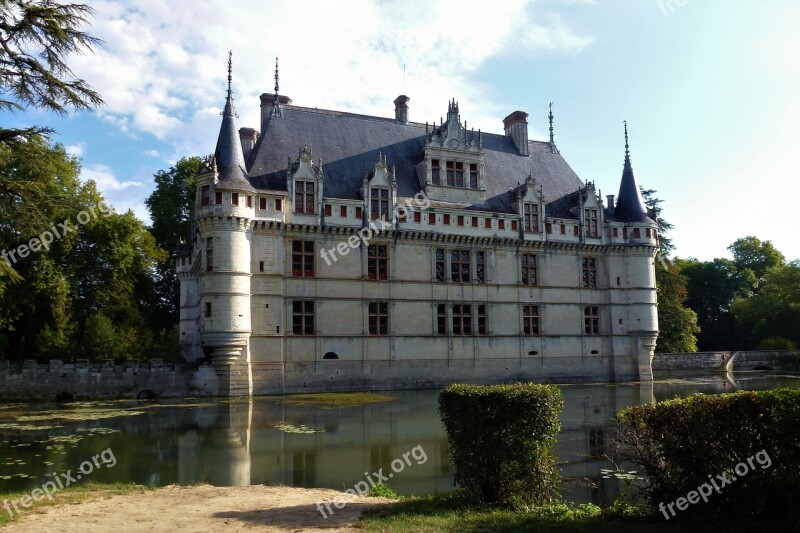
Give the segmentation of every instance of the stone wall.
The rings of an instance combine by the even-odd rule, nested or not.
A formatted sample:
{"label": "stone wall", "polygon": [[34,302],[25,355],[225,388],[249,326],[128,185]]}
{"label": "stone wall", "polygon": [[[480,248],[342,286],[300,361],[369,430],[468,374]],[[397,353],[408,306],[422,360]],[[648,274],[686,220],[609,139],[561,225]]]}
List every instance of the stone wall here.
{"label": "stone wall", "polygon": [[0,399],[9,400],[21,399],[51,401],[57,398],[65,399],[128,398],[148,397],[154,395],[158,397],[183,397],[216,395],[219,386],[218,379],[213,367],[206,365],[194,367],[184,364],[165,364],[160,358],[144,363],[132,362],[116,365],[110,361],[102,363],[91,363],[87,360],[79,360],[74,363],[65,363],[59,360],[53,360],[46,364],[40,364],[33,360],[26,360],[20,365],[12,365],[7,361],[0,362]]}
{"label": "stone wall", "polygon": [[719,370],[724,369],[725,365],[731,356],[731,352],[725,351],[718,352],[671,353],[656,353],[653,358],[652,365],[653,372],[692,370]]}
{"label": "stone wall", "polygon": [[800,353],[796,351],[784,350],[752,350],[754,351],[675,353],[655,353],[652,363],[653,372],[691,371],[702,370],[773,370],[796,371],[800,370]]}

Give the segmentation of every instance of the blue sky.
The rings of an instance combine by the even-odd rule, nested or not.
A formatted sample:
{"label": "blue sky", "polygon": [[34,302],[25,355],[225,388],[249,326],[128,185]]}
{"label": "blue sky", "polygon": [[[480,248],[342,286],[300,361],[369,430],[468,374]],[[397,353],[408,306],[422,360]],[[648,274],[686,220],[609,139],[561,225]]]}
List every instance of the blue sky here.
{"label": "blue sky", "polygon": [[213,153],[224,98],[227,50],[234,52],[234,90],[240,126],[258,126],[260,92],[272,92],[275,55],[280,57],[281,91],[300,105],[393,117],[393,100],[400,92],[409,95],[411,120],[439,120],[451,96],[459,100],[462,117],[472,126],[500,134],[504,116],[517,109],[528,111],[532,138],[546,139],[548,102],[554,103],[556,141],[563,155],[583,180],[593,180],[605,195],[617,192],[623,159],[622,120],[628,120],[634,169],[640,185],[658,190],[679,256],[706,259],[728,255],[726,247],[738,237],[752,235],[772,241],[789,259],[800,258],[800,225],[792,201],[800,196],[800,33],[796,31],[800,2],[789,0],[531,0],[437,2],[353,0],[347,2],[206,0],[202,2],[141,0],[90,2],[97,12],[90,32],[107,42],[97,53],[73,58],[74,71],[97,89],[107,102],[101,110],[61,118],[34,110],[14,115],[0,114],[4,125],[47,124],[59,130],[56,139],[83,160],[83,179],[94,179],[116,210],[132,209],[147,221],[143,202],[152,190],[152,175],[184,155]]}

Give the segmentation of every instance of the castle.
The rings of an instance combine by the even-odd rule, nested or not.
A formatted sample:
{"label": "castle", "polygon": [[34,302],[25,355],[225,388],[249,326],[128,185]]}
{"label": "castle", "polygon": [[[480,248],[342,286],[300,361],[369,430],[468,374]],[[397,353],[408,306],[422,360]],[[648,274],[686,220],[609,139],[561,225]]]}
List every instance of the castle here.
{"label": "castle", "polygon": [[180,282],[180,342],[185,359],[211,361],[219,377],[220,395],[230,396],[308,391],[430,387],[452,382],[652,380],[651,362],[658,332],[654,260],[658,244],[654,214],[645,208],[631,166],[626,125],[624,164],[618,197],[601,198],[592,182],[583,183],[564,160],[554,142],[552,109],[549,141],[529,140],[527,114],[516,110],[504,119],[504,136],[469,129],[454,98],[448,105],[446,118],[432,124],[409,121],[409,98],[403,94],[394,100],[395,117],[387,118],[297,106],[279,92],[277,62],[274,93],[261,94],[261,129],[237,128],[229,62],[228,89],[216,151],[203,161],[197,179],[196,209],[192,239],[175,254]]}

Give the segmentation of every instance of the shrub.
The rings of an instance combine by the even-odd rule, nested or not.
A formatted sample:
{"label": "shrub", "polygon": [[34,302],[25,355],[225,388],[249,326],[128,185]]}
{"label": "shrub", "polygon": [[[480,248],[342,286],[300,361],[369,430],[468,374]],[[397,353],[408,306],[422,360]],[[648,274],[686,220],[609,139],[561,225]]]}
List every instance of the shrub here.
{"label": "shrub", "polygon": [[370,488],[368,492],[367,491],[367,496],[372,497],[381,497],[393,499],[397,499],[399,497],[397,493],[387,485],[383,483],[380,483]]}
{"label": "shrub", "polygon": [[454,385],[442,390],[439,397],[439,411],[449,439],[451,457],[455,468],[455,480],[457,484],[485,503],[512,508],[521,508],[546,502],[557,495],[559,479],[554,457],[550,452],[560,428],[558,416],[563,404],[560,389],[551,385],[518,384],[491,386]]}
{"label": "shrub", "polygon": [[[684,510],[676,510],[675,521],[690,520],[717,524],[721,522],[737,523],[748,522],[791,524],[800,521],[800,507],[796,503],[800,496],[800,390],[778,389],[769,391],[743,391],[715,396],[696,395],[688,398],[670,400],[651,405],[628,407],[616,415],[621,423],[619,437],[624,458],[641,465],[649,479],[644,491],[655,514],[660,503],[669,504],[727,472],[732,482],[707,496],[707,504],[702,500]],[[741,462],[748,466],[748,473],[738,475],[733,471]]]}
{"label": "shrub", "polygon": [[797,345],[792,340],[782,337],[770,337],[763,339],[759,344],[757,348],[767,350],[797,350]]}

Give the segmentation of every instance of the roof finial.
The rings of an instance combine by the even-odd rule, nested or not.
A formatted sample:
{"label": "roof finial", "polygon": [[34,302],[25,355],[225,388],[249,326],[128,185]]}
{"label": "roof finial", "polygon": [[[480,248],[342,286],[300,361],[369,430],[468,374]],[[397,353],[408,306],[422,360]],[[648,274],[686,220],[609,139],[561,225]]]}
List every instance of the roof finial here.
{"label": "roof finial", "polygon": [[229,49],[228,56],[229,54],[228,61],[227,92],[227,96],[229,99],[232,98],[232,51]]}
{"label": "roof finial", "polygon": [[554,117],[552,111],[552,102],[550,102],[549,107],[549,116],[548,114],[549,122],[549,127],[550,139],[549,141],[551,152],[555,154],[559,152],[554,141],[554,132],[553,121]]}
{"label": "roof finial", "polygon": [[276,57],[275,68],[274,76],[275,82],[274,90],[275,92],[276,97],[277,96],[279,92],[279,76],[278,61],[278,57]]}
{"label": "roof finial", "polygon": [[623,122],[624,126],[625,148],[625,156],[627,160],[629,157],[629,148],[628,137],[627,122],[625,119]]}

